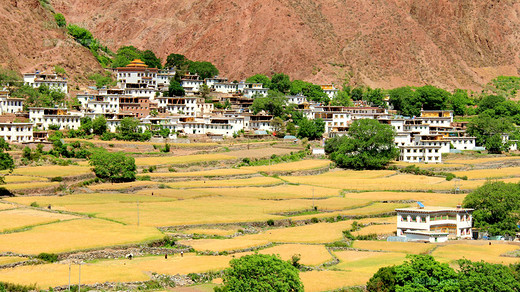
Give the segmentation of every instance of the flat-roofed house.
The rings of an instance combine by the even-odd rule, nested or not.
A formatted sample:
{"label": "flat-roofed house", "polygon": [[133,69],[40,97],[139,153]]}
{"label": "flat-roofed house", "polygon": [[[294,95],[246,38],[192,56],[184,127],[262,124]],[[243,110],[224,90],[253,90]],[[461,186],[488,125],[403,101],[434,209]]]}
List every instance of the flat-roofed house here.
{"label": "flat-roofed house", "polygon": [[16,143],[33,142],[33,123],[0,123],[0,137],[3,137],[5,141],[12,143]]}
{"label": "flat-roofed house", "polygon": [[33,87],[34,88],[38,88],[43,85],[47,86],[50,89],[60,91],[66,94],[68,93],[68,83],[66,78],[62,77],[55,73],[47,73],[36,71],[33,73],[25,73],[23,77],[24,77],[24,83]]}
{"label": "flat-roofed house", "polygon": [[453,238],[472,239],[472,215],[473,209],[461,208],[459,205],[457,208],[449,207],[425,207],[420,203],[420,207],[404,208],[396,209],[397,215],[397,236],[405,237],[410,241],[419,241],[440,242],[445,241],[449,238]]}

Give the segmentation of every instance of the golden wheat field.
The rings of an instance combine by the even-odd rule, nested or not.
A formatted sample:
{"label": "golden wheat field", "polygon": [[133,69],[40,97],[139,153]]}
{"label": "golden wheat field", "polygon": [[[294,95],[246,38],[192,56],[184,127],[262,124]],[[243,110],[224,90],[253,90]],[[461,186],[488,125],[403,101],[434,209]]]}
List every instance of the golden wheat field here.
{"label": "golden wheat field", "polygon": [[457,176],[466,176],[470,179],[476,179],[497,178],[516,177],[520,176],[520,167],[506,167],[498,169],[486,169],[472,170],[452,172]]}
{"label": "golden wheat field", "polygon": [[142,166],[165,165],[178,165],[198,163],[203,162],[220,161],[233,160],[237,158],[229,155],[221,154],[199,154],[197,155],[175,156],[167,156],[145,157],[139,157],[135,158],[135,162],[137,166]]}
{"label": "golden wheat field", "polygon": [[372,234],[383,235],[394,235],[396,231],[397,227],[397,226],[396,222],[392,224],[375,224],[364,227],[357,231],[352,232],[352,234],[356,236],[361,235],[368,235]]}
{"label": "golden wheat field", "polygon": [[9,264],[20,262],[27,260],[29,259],[25,257],[11,256],[0,256],[0,265],[4,265]]}
{"label": "golden wheat field", "polygon": [[90,189],[94,191],[99,191],[103,190],[112,191],[122,190],[132,188],[139,188],[156,186],[158,182],[146,181],[133,181],[135,182],[117,183],[103,183],[89,186]]}
{"label": "golden wheat field", "polygon": [[[127,259],[93,260],[82,265],[82,283],[149,281],[152,273],[173,275],[223,270],[231,259],[254,253],[279,255],[284,261],[299,254],[301,264],[320,268],[313,271],[299,272],[306,291],[332,291],[347,287],[364,285],[380,267],[402,263],[408,254],[431,254],[440,261],[452,264],[461,258],[507,264],[518,262],[518,258],[501,256],[520,249],[520,245],[471,241],[454,241],[444,244],[434,244],[372,240],[355,240],[348,250],[327,249],[326,244],[345,240],[343,231],[351,230],[354,221],[365,226],[350,233],[354,235],[392,235],[396,229],[395,208],[416,206],[416,200],[430,206],[454,207],[463,201],[467,193],[454,193],[456,189],[467,191],[477,188],[489,181],[520,182],[520,167],[514,167],[517,157],[494,157],[450,156],[440,165],[416,165],[421,168],[454,172],[458,176],[468,176],[469,180],[404,174],[394,170],[361,171],[329,169],[330,160],[315,159],[261,166],[231,168],[231,164],[245,157],[263,158],[299,150],[268,147],[269,143],[258,143],[258,149],[236,150],[214,153],[177,156],[139,156],[135,162],[142,167],[161,165],[157,172],[139,174],[159,181],[139,181],[118,184],[100,183],[68,191],[69,181],[51,182],[50,178],[85,175],[73,183],[93,177],[90,167],[83,161],[77,161],[82,166],[37,166],[17,168],[13,174],[6,177],[6,188],[14,190],[41,188],[39,195],[20,195],[3,199],[0,203],[0,254],[11,252],[34,256],[42,252],[60,253],[135,244],[142,244],[168,236],[176,237],[177,242],[191,247],[198,252],[207,251],[232,255],[199,255],[188,253],[180,255],[136,257],[132,260]],[[22,284],[37,284],[41,289],[68,283],[68,263],[32,265],[0,270],[0,280]],[[22,261],[26,258],[0,256],[0,265]],[[78,266],[72,265],[72,282],[77,284]],[[65,186],[66,192],[51,195],[53,187]],[[168,165],[183,165],[174,172],[165,172]],[[192,153],[196,150],[178,149],[176,155]],[[126,142],[110,141],[120,147],[128,147]],[[510,162],[511,167],[497,168],[502,162]],[[340,263],[321,266],[337,258]],[[232,146],[209,142],[207,146]],[[155,143],[143,144],[145,152]],[[263,175],[283,173],[283,177]],[[397,161],[397,167],[409,166]],[[189,239],[194,233],[198,239]],[[139,145],[129,147],[130,152]],[[316,169],[323,174],[313,174]],[[206,162],[214,162],[207,168]],[[50,204],[51,211],[45,209]]]}
{"label": "golden wheat field", "polygon": [[25,176],[17,175],[8,175],[4,177],[5,181],[6,184],[15,183],[34,182],[44,182],[48,181],[48,179],[43,177]]}
{"label": "golden wheat field", "polygon": [[50,178],[59,176],[64,177],[82,175],[93,173],[90,168],[91,167],[70,165],[71,166],[61,166],[54,165],[50,166],[41,166],[23,167],[17,168],[13,171],[13,175],[26,176],[46,177]]}
{"label": "golden wheat field", "polygon": [[56,187],[60,185],[60,183],[58,182],[33,182],[31,183],[13,183],[4,185],[3,187],[8,190],[13,191],[26,190],[30,189],[51,188]]}
{"label": "golden wheat field", "polygon": [[269,244],[269,241],[264,239],[252,239],[240,237],[229,239],[206,239],[186,240],[182,240],[178,242],[183,245],[187,245],[193,247],[197,251],[210,251],[214,252],[229,251],[241,250],[251,248],[263,246]]}
{"label": "golden wheat field", "polygon": [[419,254],[428,252],[434,249],[436,245],[425,243],[403,242],[372,241],[355,241],[353,245],[354,248],[362,250],[377,251],[395,252],[415,254]]}
{"label": "golden wheat field", "polygon": [[305,185],[294,185],[285,184],[268,187],[242,187],[238,192],[236,188],[220,188],[202,189],[198,188],[189,190],[191,191],[209,196],[246,197],[268,200],[296,199],[299,198],[316,199],[332,197],[338,197],[342,193],[340,189],[317,187]]}
{"label": "golden wheat field", "polygon": [[463,242],[455,244],[448,244],[444,246],[440,246],[433,251],[432,255],[441,262],[451,262],[460,259],[467,259],[473,261],[484,261],[493,263],[506,264],[517,263],[520,261],[518,258],[501,256],[508,252],[520,249],[520,246],[516,245],[493,241],[491,245],[488,245],[488,242],[481,242],[471,242],[466,244]]}
{"label": "golden wheat field", "polygon": [[280,184],[284,184],[281,180],[276,178],[260,176],[256,177],[241,179],[215,180],[210,179],[204,180],[175,182],[171,183],[166,183],[167,186],[173,188],[204,188],[227,187],[235,187],[258,186],[271,186]]}
{"label": "golden wheat field", "polygon": [[187,172],[179,172],[157,173],[150,173],[144,174],[153,178],[168,178],[189,177],[209,177],[207,178],[213,177],[232,176],[247,175],[251,175],[257,173],[253,170],[238,168],[240,169],[232,168],[227,169],[217,169],[197,171]]}
{"label": "golden wheat field", "polygon": [[345,198],[360,199],[365,199],[373,201],[408,201],[412,200],[421,202],[427,206],[455,206],[463,201],[466,194],[459,194],[437,193],[413,192],[366,192],[352,193],[345,193]]}
{"label": "golden wheat field", "polygon": [[[169,274],[171,275],[189,273],[200,273],[215,270],[221,270],[227,267],[229,262],[233,258],[230,256],[197,256],[193,254],[185,254],[182,258],[179,256],[171,256],[166,259],[162,256],[137,257],[131,260],[126,259],[102,260],[84,264],[81,267],[81,284],[89,284],[109,282],[123,282],[144,281],[149,280],[152,272],[160,274]],[[62,264],[56,263],[54,264],[36,265],[19,267],[0,273],[0,281],[5,281],[19,283],[28,285],[37,283],[39,288],[45,288],[68,284],[69,264]],[[79,269],[77,265],[72,265],[71,278],[72,283],[78,284]]]}
{"label": "golden wheat field", "polygon": [[259,251],[260,254],[275,254],[280,256],[284,260],[289,260],[294,256],[292,255],[297,255],[301,258],[299,262],[304,265],[315,266],[325,263],[332,260],[332,256],[326,248],[322,245],[296,244],[283,244],[267,248]]}
{"label": "golden wheat field", "polygon": [[41,211],[30,209],[14,209],[0,212],[0,232],[3,232],[15,229],[18,229],[31,226],[60,221],[73,219],[77,219],[78,217],[71,215]]}
{"label": "golden wheat field", "polygon": [[345,287],[364,285],[370,278],[366,273],[362,273],[354,271],[347,271],[327,270],[322,271],[315,271],[301,272],[300,277],[304,286],[305,291],[311,292],[332,291]]}
{"label": "golden wheat field", "polygon": [[237,227],[229,229],[229,228],[224,229],[210,228],[195,228],[183,230],[182,229],[181,233],[188,234],[212,235],[221,236],[230,236],[236,233],[237,233],[238,229]]}
{"label": "golden wheat field", "polygon": [[0,252],[9,252],[33,254],[38,254],[42,252],[53,253],[57,253],[92,248],[115,245],[120,245],[147,241],[162,238],[163,235],[157,229],[143,226],[124,225],[99,219],[78,219],[37,226],[27,231],[4,234],[0,234]]}
{"label": "golden wheat field", "polygon": [[328,160],[303,160],[301,161],[291,162],[274,164],[270,165],[256,166],[243,167],[239,169],[249,170],[257,172],[265,172],[269,173],[274,172],[288,172],[308,170],[317,169],[328,167],[332,162]]}

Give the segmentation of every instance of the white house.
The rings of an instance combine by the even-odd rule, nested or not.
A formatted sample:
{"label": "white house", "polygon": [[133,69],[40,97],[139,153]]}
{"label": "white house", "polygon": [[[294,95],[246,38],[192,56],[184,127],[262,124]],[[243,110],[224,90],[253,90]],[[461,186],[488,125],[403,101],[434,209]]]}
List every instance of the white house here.
{"label": "white house", "polygon": [[33,123],[0,123],[0,137],[3,137],[5,141],[14,143],[33,142]]}
{"label": "white house", "polygon": [[411,163],[441,163],[442,161],[441,147],[439,146],[410,145],[403,146],[398,146],[400,151],[399,160]]}
{"label": "white house", "polygon": [[245,97],[252,98],[258,96],[263,97],[267,96],[269,88],[263,88],[263,84],[261,83],[244,83],[240,84],[240,82],[237,86],[237,90],[240,90],[241,87],[242,92]]}
{"label": "white house", "polygon": [[216,92],[229,94],[237,92],[237,85],[234,83],[215,83],[212,85],[212,89]]}
{"label": "white house", "polygon": [[37,88],[45,84],[50,89],[60,91],[66,94],[68,93],[67,79],[60,76],[54,73],[49,73],[49,74],[37,71],[34,73],[24,73],[24,83],[33,87],[33,88]]}
{"label": "white house", "polygon": [[287,103],[290,104],[294,104],[299,105],[304,103],[307,102],[307,98],[303,95],[299,94],[298,95],[292,96],[287,96]]}
{"label": "white house", "polygon": [[115,70],[116,71],[117,79],[118,83],[123,90],[129,87],[136,88],[136,86],[129,86],[132,85],[142,85],[137,87],[142,89],[146,88],[150,88],[155,91],[157,89],[158,81],[157,77],[158,73],[158,69],[154,68],[149,68],[142,60],[136,59],[129,64],[125,67],[120,67]]}
{"label": "white house", "polygon": [[0,96],[0,114],[11,113],[15,113],[22,112],[23,110],[23,103],[24,99],[22,98],[12,98],[5,96]]}
{"label": "white house", "polygon": [[397,215],[397,236],[406,237],[411,241],[423,240],[426,236],[430,242],[437,242],[447,240],[447,238],[455,238],[472,239],[472,213],[473,209],[445,207],[425,207],[421,204],[419,205],[423,207],[411,208],[404,208],[396,209]]}
{"label": "white house", "polygon": [[335,88],[334,84],[327,84],[325,85],[320,85],[321,88],[326,95],[331,99],[335,98],[339,90]]}
{"label": "white house", "polygon": [[[217,84],[228,83],[228,78],[218,77],[220,76],[216,76],[212,78],[206,78],[204,81],[206,85],[210,88],[214,88],[217,89],[213,86]],[[236,84],[235,84],[235,88],[236,88]],[[230,83],[233,84],[234,84],[234,83]]]}
{"label": "white house", "polygon": [[188,79],[182,79],[180,85],[188,92],[196,93],[200,91],[200,87],[204,84],[204,81],[202,80]]}
{"label": "white house", "polygon": [[460,150],[473,150],[476,146],[475,137],[447,137],[446,139],[453,145],[455,149]]}
{"label": "white house", "polygon": [[81,124],[80,120],[83,115],[79,113],[75,114],[69,114],[65,108],[53,108],[31,107],[29,110],[29,119],[33,122],[35,126],[39,127],[45,130],[49,129],[49,125],[55,125],[59,126],[59,129],[79,129]]}

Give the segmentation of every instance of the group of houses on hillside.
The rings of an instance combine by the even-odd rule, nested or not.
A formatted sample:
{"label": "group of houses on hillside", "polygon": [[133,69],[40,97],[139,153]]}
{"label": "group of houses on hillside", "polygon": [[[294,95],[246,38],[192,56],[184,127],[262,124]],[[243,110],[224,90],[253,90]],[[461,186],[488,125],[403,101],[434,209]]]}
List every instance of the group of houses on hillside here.
{"label": "group of houses on hillside", "polygon": [[[29,121],[24,123],[12,121],[0,125],[0,133],[7,141],[20,143],[45,140],[43,132],[53,125],[62,129],[79,129],[80,119],[86,116],[94,118],[101,115],[107,119],[108,130],[115,132],[122,118],[131,117],[139,119],[143,128],[153,125],[161,126],[170,129],[174,139],[177,132],[186,135],[207,135],[217,139],[232,137],[235,133],[243,131],[265,134],[273,130],[272,122],[273,116],[263,113],[254,114],[248,110],[255,98],[267,96],[269,89],[258,83],[236,82],[229,82],[227,78],[217,76],[203,80],[193,73],[182,76],[180,84],[185,90],[185,96],[163,96],[163,92],[167,91],[171,80],[175,75],[175,69],[161,70],[149,67],[140,60],[134,60],[127,66],[114,69],[114,74],[117,78],[117,86],[108,88],[91,88],[75,95],[81,105],[80,110],[69,110],[65,108],[28,108],[28,112],[23,113],[23,99],[10,98],[7,91],[0,91],[0,112],[25,116]],[[391,125],[396,130],[395,144],[400,150],[400,160],[415,163],[419,162],[438,163],[442,162],[442,154],[450,152],[450,149],[467,150],[475,150],[475,138],[466,136],[466,124],[453,122],[453,111],[422,111],[420,117],[404,117],[393,114],[384,108],[367,106],[362,101],[351,107],[323,105],[309,100],[303,95],[287,96],[288,103],[292,103],[309,119],[322,119],[325,123],[325,136],[332,137],[345,134],[353,121],[360,119],[375,119],[383,123]],[[24,74],[24,83],[34,87],[44,85],[68,94],[68,81],[56,73],[37,72]],[[331,84],[320,86],[330,98],[334,98],[338,90]],[[210,99],[200,96],[203,84],[210,89]],[[226,109],[214,107],[216,103],[229,105]]]}

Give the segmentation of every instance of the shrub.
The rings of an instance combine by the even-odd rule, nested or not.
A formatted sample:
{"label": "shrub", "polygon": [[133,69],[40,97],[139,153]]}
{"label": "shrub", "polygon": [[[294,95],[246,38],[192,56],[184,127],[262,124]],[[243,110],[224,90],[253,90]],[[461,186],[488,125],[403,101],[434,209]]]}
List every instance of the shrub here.
{"label": "shrub", "polygon": [[446,180],[449,181],[450,181],[456,177],[453,173],[447,173],[446,176]]}
{"label": "shrub", "polygon": [[148,175],[144,175],[146,176],[138,176],[137,179],[139,181],[151,181],[151,177]]}
{"label": "shrub", "polygon": [[127,156],[123,152],[110,153],[104,150],[95,152],[90,158],[90,165],[94,167],[93,170],[97,177],[110,180],[112,182],[126,182],[135,180],[136,171],[135,158]]}
{"label": "shrub", "polygon": [[55,177],[51,178],[51,182],[61,182],[63,181],[63,177],[59,176],[57,177]]}
{"label": "shrub", "polygon": [[312,217],[311,220],[312,223],[318,223],[319,221],[319,219],[315,217]]}
{"label": "shrub", "polygon": [[268,222],[266,222],[268,226],[274,226],[274,220],[270,219],[268,220],[266,221]]}
{"label": "shrub", "polygon": [[57,254],[47,253],[41,253],[36,257],[39,259],[48,262],[53,263],[58,261],[58,256]]}
{"label": "shrub", "polygon": [[25,292],[36,291],[36,285],[27,286],[16,284],[1,282],[0,283],[0,292]]}
{"label": "shrub", "polygon": [[370,234],[366,235],[359,235],[355,238],[358,240],[377,240],[377,234]]}
{"label": "shrub", "polygon": [[326,244],[326,247],[339,248],[347,248],[351,247],[350,243],[349,243],[345,241],[337,241],[335,242]]}
{"label": "shrub", "polygon": [[61,126],[59,125],[54,124],[50,124],[48,127],[49,130],[55,130],[55,131],[59,130]]}
{"label": "shrub", "polygon": [[352,233],[348,230],[344,230],[343,233],[344,237],[350,240],[354,240],[355,238],[355,236],[351,234]]}
{"label": "shrub", "polygon": [[35,208],[39,207],[39,204],[37,202],[33,202],[29,205],[32,207],[37,207]]}

